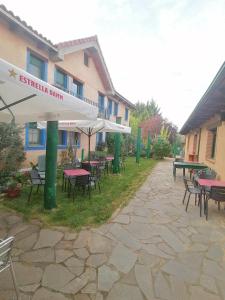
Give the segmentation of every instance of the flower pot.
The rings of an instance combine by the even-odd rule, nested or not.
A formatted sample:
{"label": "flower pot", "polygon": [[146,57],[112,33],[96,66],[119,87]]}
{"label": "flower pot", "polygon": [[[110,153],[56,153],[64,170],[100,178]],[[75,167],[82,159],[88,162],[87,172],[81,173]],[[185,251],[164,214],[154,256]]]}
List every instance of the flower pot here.
{"label": "flower pot", "polygon": [[8,199],[9,198],[15,198],[19,196],[21,192],[21,189],[18,187],[14,188],[11,188],[10,190],[10,188],[6,191]]}

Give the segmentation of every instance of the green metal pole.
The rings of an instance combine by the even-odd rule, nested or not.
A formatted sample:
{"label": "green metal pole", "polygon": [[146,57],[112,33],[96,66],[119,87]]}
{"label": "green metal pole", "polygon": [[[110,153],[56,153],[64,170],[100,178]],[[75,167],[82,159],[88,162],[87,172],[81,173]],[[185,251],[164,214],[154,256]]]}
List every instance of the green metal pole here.
{"label": "green metal pole", "polygon": [[[115,133],[114,143],[115,143],[114,157],[113,166],[113,173],[116,174],[120,172],[120,133]],[[116,119],[116,123],[121,124],[121,118],[119,117]]]}
{"label": "green metal pole", "polygon": [[141,146],[141,129],[139,126],[138,131],[137,138],[136,153],[136,163],[139,163],[140,162]]}
{"label": "green metal pole", "polygon": [[58,134],[58,121],[48,121],[47,124],[47,131],[46,152],[46,168],[45,177],[44,198],[44,208],[47,209],[51,209],[56,207],[56,182],[57,160],[57,156]]}
{"label": "green metal pole", "polygon": [[146,155],[148,159],[150,158],[151,144],[151,140],[150,131],[148,131],[148,134],[147,147]]}
{"label": "green metal pole", "polygon": [[82,148],[81,157],[81,161],[84,161],[84,148]]}

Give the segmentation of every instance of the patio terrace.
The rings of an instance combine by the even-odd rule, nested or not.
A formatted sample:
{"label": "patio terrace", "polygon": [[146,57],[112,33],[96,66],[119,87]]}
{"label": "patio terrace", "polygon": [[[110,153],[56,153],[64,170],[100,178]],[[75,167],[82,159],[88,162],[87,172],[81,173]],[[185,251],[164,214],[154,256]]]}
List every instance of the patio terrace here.
{"label": "patio terrace", "polygon": [[[29,223],[24,222],[20,216],[6,212],[0,212],[0,236],[7,234],[16,236],[13,252],[13,259],[18,282],[23,299],[86,300],[147,300],[165,299],[172,300],[214,300],[225,299],[225,264],[224,260],[225,242],[225,225],[224,210],[218,211],[214,203],[210,203],[208,221],[199,217],[199,208],[191,201],[187,214],[182,203],[184,189],[179,172],[175,183],[172,174],[172,161],[166,160],[158,163],[154,170],[143,185],[136,193],[130,203],[111,219],[108,223],[96,228],[82,230],[78,233],[72,231],[65,227],[59,227],[43,228],[39,221],[34,220]],[[12,299],[14,293],[9,271],[0,274],[0,299]]]}

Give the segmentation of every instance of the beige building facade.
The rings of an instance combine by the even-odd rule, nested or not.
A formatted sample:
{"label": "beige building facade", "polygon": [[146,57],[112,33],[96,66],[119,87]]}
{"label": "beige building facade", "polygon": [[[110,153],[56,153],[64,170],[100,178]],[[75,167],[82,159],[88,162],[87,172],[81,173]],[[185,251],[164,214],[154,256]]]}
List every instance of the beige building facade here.
{"label": "beige building facade", "polygon": [[[99,110],[99,117],[108,119],[114,122],[119,117],[123,125],[129,125],[129,120],[130,110],[135,107],[132,103],[117,92],[114,87],[109,73],[96,35],[86,38],[64,42],[55,45],[32,28],[2,5],[0,5],[0,35],[1,39],[0,48],[0,58],[1,58],[27,71],[37,77],[93,105],[98,106]],[[36,163],[38,156],[45,153],[46,134],[45,129],[39,129],[37,124],[32,123],[24,124],[23,137],[26,154],[26,166],[31,162]],[[71,133],[64,131],[59,131],[59,150],[67,149],[69,141],[76,145],[78,158],[80,158],[82,148],[87,156],[88,142],[87,138],[84,134],[76,133]],[[91,150],[95,150],[96,144],[105,142],[105,134],[101,133],[91,138]]]}
{"label": "beige building facade", "polygon": [[185,135],[185,161],[197,161],[201,163],[205,163],[208,167],[214,170],[217,174],[217,179],[225,180],[225,64],[223,64],[211,84],[182,128],[180,132],[181,134]]}

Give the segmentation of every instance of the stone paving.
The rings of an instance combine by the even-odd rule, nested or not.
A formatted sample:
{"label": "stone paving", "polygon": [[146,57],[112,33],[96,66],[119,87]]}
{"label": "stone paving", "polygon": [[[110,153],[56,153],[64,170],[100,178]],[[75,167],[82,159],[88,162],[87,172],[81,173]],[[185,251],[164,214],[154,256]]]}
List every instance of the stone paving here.
{"label": "stone paving", "polygon": [[[154,300],[158,299],[173,300],[214,300],[225,299],[225,262],[224,258],[225,244],[225,213],[222,209],[220,213],[213,202],[209,207],[209,221],[199,217],[199,210],[192,199],[187,214],[182,201],[184,188],[180,177],[174,182],[172,176],[172,161],[165,161],[158,164],[128,205],[124,208],[107,223],[98,228],[81,230],[79,234],[64,227],[44,228],[36,219],[29,223],[24,222],[20,215],[0,212],[0,238],[10,234],[16,236],[13,252],[14,265],[22,300],[73,300]],[[0,300],[16,299],[9,271],[4,271],[0,276]]]}

